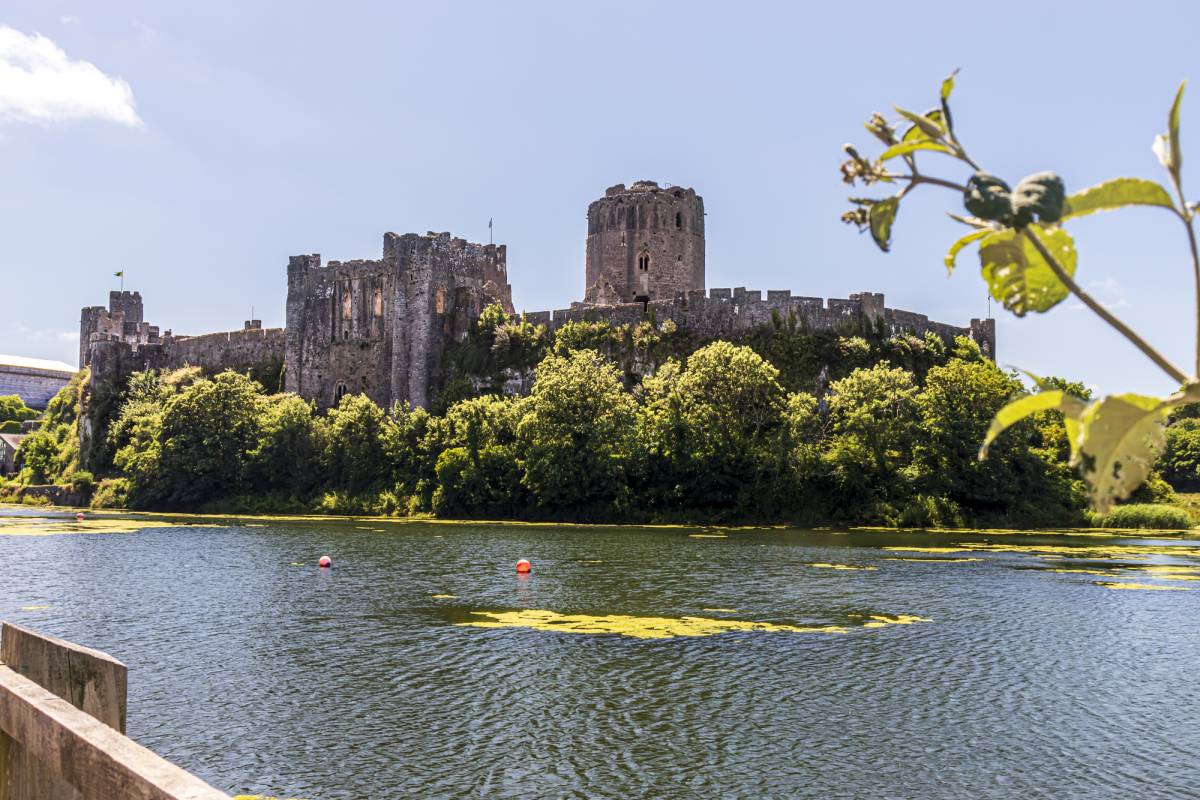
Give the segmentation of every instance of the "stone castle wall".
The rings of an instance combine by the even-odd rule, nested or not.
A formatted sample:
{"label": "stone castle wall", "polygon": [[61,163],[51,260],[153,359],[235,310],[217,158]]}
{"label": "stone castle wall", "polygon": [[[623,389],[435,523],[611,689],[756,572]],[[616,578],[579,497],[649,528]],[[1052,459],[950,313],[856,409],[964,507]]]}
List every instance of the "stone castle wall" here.
{"label": "stone castle wall", "polygon": [[790,317],[810,330],[848,330],[877,325],[881,320],[888,333],[908,332],[921,336],[931,331],[950,343],[956,336],[966,336],[977,342],[986,355],[994,360],[996,343],[994,320],[973,319],[967,327],[954,326],[930,320],[925,314],[886,308],[883,294],[865,292],[842,299],[795,296],[788,290],[770,290],[764,299],[762,290],[717,288],[677,294],[673,299],[608,306],[596,306],[579,303],[568,309],[526,313],[525,320],[555,329],[570,321],[605,320],[615,324],[634,324],[652,313],[659,322],[670,318],[679,328],[704,339],[735,336],[774,322],[776,317],[786,322]]}
{"label": "stone castle wall", "polygon": [[281,328],[267,329],[257,328],[185,337],[166,337],[163,344],[165,368],[176,369],[185,366],[198,366],[210,372],[228,368],[242,371],[259,367],[276,362],[282,364],[285,347],[285,331]]}
{"label": "stone castle wall", "polygon": [[661,188],[654,181],[638,181],[627,190],[623,183],[610,187],[604,197],[589,204],[585,275],[585,302],[602,305],[613,305],[638,300],[672,298],[676,293],[705,289],[704,200],[691,189],[680,187]]}
{"label": "stone castle wall", "polygon": [[505,245],[478,245],[444,232],[422,235],[385,233],[382,259],[344,262],[331,261],[323,267],[318,254],[296,256],[289,259],[285,358],[286,388],[323,406],[334,405],[343,393],[363,393],[384,408],[402,400],[426,406],[440,385],[442,352],[449,343],[462,336],[486,306],[496,302],[513,314]]}
{"label": "stone castle wall", "polygon": [[87,347],[93,333],[100,333],[107,337],[115,337],[135,346],[157,342],[159,338],[159,328],[144,322],[143,302],[140,293],[135,291],[110,291],[108,307],[100,306],[85,307],[81,311],[79,367],[85,367],[88,362]]}
{"label": "stone castle wall", "polygon": [[[287,266],[286,328],[264,330],[252,319],[244,330],[187,337],[164,332],[144,321],[141,296],[136,292],[111,292],[108,307],[85,307],[81,313],[81,366],[91,363],[95,376],[195,365],[211,372],[225,368],[251,370],[284,363],[286,390],[329,408],[345,394],[364,394],[384,408],[401,401],[427,407],[444,383],[443,355],[448,345],[464,338],[484,308],[496,302],[513,314],[505,245],[477,244],[440,232],[423,235],[386,233],[381,259],[322,262],[320,254],[293,256]],[[556,328],[570,320],[607,320],[616,324],[635,323],[652,314],[659,322],[667,319],[701,339],[732,338],[776,320],[793,321],[811,330],[859,330],[878,327],[890,332],[935,333],[948,341],[959,335],[971,336],[993,360],[996,346],[994,320],[972,320],[967,328],[931,321],[923,314],[886,308],[882,294],[863,292],[842,300],[795,296],[788,290],[705,289],[704,200],[691,189],[638,181],[628,188],[619,183],[589,206],[584,301],[565,309],[526,314],[528,320]]]}

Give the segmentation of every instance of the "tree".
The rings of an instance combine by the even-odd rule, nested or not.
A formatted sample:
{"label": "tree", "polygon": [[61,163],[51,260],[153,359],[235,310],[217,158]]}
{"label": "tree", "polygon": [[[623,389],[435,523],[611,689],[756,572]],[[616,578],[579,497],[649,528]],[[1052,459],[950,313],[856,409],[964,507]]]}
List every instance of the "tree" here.
{"label": "tree", "polygon": [[873,516],[872,507],[880,503],[891,504],[900,502],[908,495],[910,476],[902,470],[911,462],[913,444],[917,434],[918,412],[916,401],[918,390],[911,374],[901,369],[880,364],[870,368],[856,370],[845,378],[831,384],[828,403],[830,436],[823,458],[830,472],[837,506],[847,509],[866,509],[869,516]]}
{"label": "tree", "polygon": [[[877,113],[866,124],[868,131],[884,144],[885,150],[873,161],[849,144],[844,149],[849,158],[840,166],[846,183],[902,187],[886,198],[850,198],[855,206],[841,218],[868,232],[881,251],[890,250],[894,223],[903,200],[918,186],[944,187],[960,194],[967,216],[950,215],[972,230],[950,246],[944,264],[952,272],[962,249],[977,244],[982,276],[992,296],[1016,316],[1047,312],[1072,295],[1134,345],[1182,389],[1166,398],[1121,394],[1090,401],[1057,388],[1015,399],[997,413],[979,454],[984,458],[992,441],[1005,429],[1032,414],[1054,408],[1071,420],[1069,442],[1073,464],[1079,466],[1089,487],[1093,504],[1102,512],[1129,495],[1146,479],[1164,442],[1163,425],[1173,409],[1200,399],[1200,255],[1195,228],[1197,204],[1186,202],[1182,180],[1182,159],[1179,129],[1183,84],[1177,91],[1167,119],[1167,133],[1158,136],[1153,147],[1170,180],[1175,196],[1159,183],[1139,178],[1116,178],[1068,196],[1061,178],[1051,171],[1028,175],[1014,186],[987,172],[970,156],[955,131],[949,101],[957,77],[953,73],[941,83],[938,107],[922,115],[898,107],[900,129]],[[1076,281],[1077,257],[1074,241],[1064,225],[1086,214],[1142,205],[1166,211],[1181,222],[1188,242],[1196,296],[1196,359],[1191,374],[1178,367],[1092,296]],[[939,177],[918,168],[918,160],[931,155],[948,158],[970,173],[966,179]]]}
{"label": "tree", "polygon": [[248,453],[247,483],[256,490],[278,489],[302,495],[312,488],[320,478],[320,460],[324,446],[323,435],[325,430],[314,413],[313,404],[293,394],[278,394],[259,398],[258,413],[258,436],[253,449]]}
{"label": "tree", "polygon": [[250,452],[257,444],[261,431],[258,415],[260,386],[248,378],[232,371],[225,371],[208,380],[200,380],[170,397],[164,405],[157,433],[159,497],[163,503],[173,506],[193,506],[212,498],[237,493],[244,488]]}
{"label": "tree", "polygon": [[1070,475],[1053,476],[1044,461],[1032,448],[1037,431],[1031,419],[1018,424],[1011,433],[995,444],[987,460],[978,461],[976,443],[984,437],[995,414],[1023,390],[1021,383],[989,362],[956,360],[930,370],[916,401],[920,422],[920,435],[915,439],[914,454],[917,470],[917,489],[922,493],[944,499],[976,513],[1004,515],[1020,509],[1028,515],[1041,508],[1047,516],[1064,515],[1070,502]]}
{"label": "tree", "polygon": [[324,442],[324,463],[328,479],[333,485],[351,492],[360,492],[390,476],[391,470],[384,444],[391,437],[390,424],[382,410],[366,395],[345,395],[337,406],[328,412]]}
{"label": "tree", "polygon": [[1164,451],[1159,464],[1164,479],[1177,489],[1194,490],[1200,483],[1200,418],[1185,418],[1170,425],[1166,430]]}
{"label": "tree", "polygon": [[445,414],[442,441],[445,448],[438,457],[435,468],[437,485],[432,502],[434,512],[445,515],[468,515],[510,513],[524,505],[525,491],[521,484],[522,475],[516,446],[517,432],[523,401],[485,396],[456,403]]}
{"label": "tree", "polygon": [[623,390],[619,370],[593,350],[578,350],[566,356],[548,355],[537,368],[534,386],[518,428],[519,443],[525,456],[523,484],[530,490],[537,504],[546,510],[588,513],[612,506],[622,492],[631,443],[635,406],[632,396]]}
{"label": "tree", "polygon": [[652,481],[657,475],[670,480],[668,499],[678,508],[716,510],[727,514],[734,510],[764,509],[779,501],[775,491],[787,458],[783,446],[785,395],[778,381],[779,371],[750,348],[719,341],[694,351],[682,372],[671,371],[650,386],[640,414],[642,448],[650,448],[645,473]]}
{"label": "tree", "polygon": [[14,394],[0,396],[0,423],[12,421],[18,423],[22,421],[36,418],[39,414],[35,410],[28,408],[20,397]]}

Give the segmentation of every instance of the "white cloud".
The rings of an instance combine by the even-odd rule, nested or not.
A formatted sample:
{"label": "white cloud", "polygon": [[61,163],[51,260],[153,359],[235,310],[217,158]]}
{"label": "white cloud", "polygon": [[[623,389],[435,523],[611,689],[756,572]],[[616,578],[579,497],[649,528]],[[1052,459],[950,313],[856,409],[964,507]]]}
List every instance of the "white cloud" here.
{"label": "white cloud", "polygon": [[64,25],[77,24],[80,22],[80,18],[77,16],[68,14],[60,16],[60,23]]}
{"label": "white cloud", "polygon": [[28,36],[12,28],[0,24],[0,121],[47,123],[91,118],[111,121],[138,128],[143,124],[137,113],[131,88],[124,80],[108,76],[90,62],[72,59],[50,39],[40,34]]}
{"label": "white cloud", "polygon": [[[1110,310],[1115,310],[1128,307],[1130,305],[1123,286],[1115,278],[1108,277],[1087,283],[1083,286],[1090,295],[1106,308]],[[1072,299],[1072,301],[1064,305],[1064,309],[1073,311],[1082,310],[1086,308],[1082,302]]]}

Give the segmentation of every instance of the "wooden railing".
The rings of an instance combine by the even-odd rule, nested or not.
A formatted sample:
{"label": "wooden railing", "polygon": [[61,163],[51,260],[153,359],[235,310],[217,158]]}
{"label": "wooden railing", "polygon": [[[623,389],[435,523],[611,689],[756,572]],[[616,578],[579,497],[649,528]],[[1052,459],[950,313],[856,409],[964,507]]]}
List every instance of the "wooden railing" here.
{"label": "wooden railing", "polygon": [[5,622],[0,630],[0,800],[230,800],[228,796],[124,736],[126,714],[127,666],[105,654]]}

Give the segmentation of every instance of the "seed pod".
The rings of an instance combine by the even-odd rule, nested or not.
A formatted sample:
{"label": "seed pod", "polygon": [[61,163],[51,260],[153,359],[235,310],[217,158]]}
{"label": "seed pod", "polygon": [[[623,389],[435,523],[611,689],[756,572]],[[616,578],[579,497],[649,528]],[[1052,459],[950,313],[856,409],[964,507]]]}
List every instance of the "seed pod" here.
{"label": "seed pod", "polygon": [[1052,172],[1043,172],[1028,176],[1019,182],[1012,196],[1012,203],[1016,224],[1020,226],[1026,225],[1033,221],[1035,214],[1039,221],[1050,223],[1057,222],[1062,216],[1065,199],[1065,189],[1061,178]]}
{"label": "seed pod", "polygon": [[972,215],[988,221],[1006,221],[1012,216],[1012,199],[1009,186],[999,178],[983,172],[977,172],[968,181],[964,195],[964,206]]}

